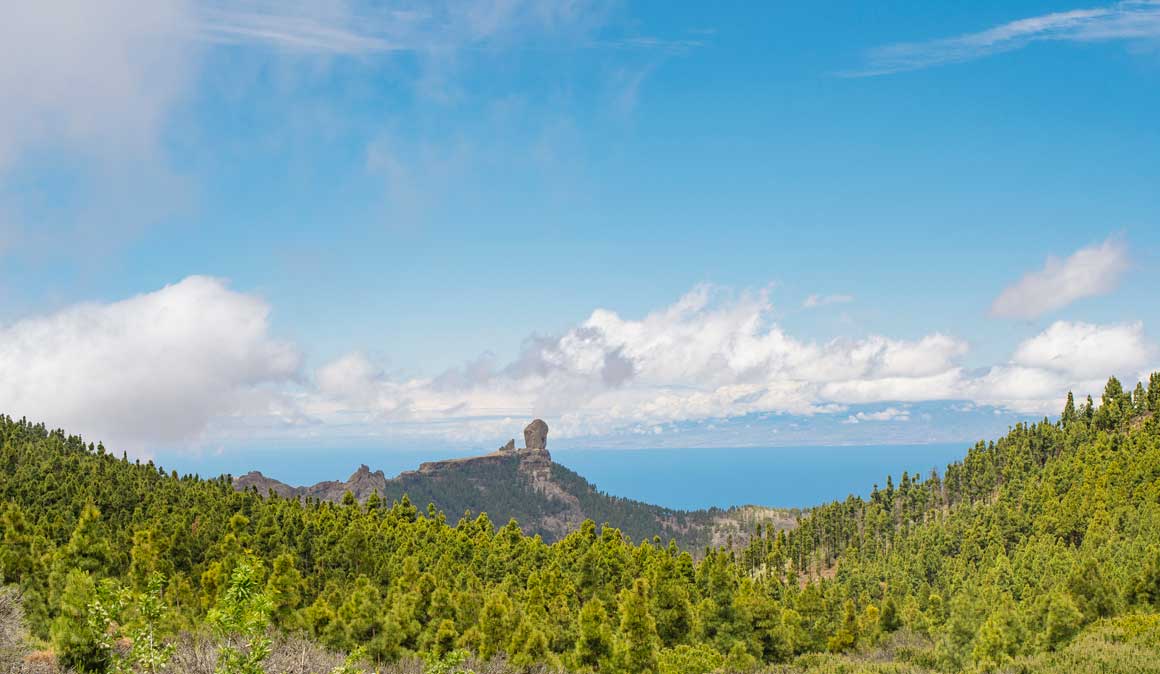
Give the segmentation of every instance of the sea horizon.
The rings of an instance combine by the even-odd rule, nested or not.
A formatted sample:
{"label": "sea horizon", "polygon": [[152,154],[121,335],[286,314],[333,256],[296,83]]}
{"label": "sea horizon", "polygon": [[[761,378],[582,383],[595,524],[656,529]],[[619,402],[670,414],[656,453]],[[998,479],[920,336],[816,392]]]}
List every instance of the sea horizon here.
{"label": "sea horizon", "polygon": [[[753,505],[782,508],[806,508],[854,495],[867,496],[876,484],[883,487],[888,474],[897,482],[902,470],[925,475],[963,457],[972,442],[957,442],[774,446],[651,448],[549,448],[555,462],[576,472],[606,494],[682,510],[692,510]],[[155,463],[167,470],[209,478],[224,474],[239,476],[253,470],[296,487],[331,480],[344,481],[363,464],[392,478],[427,461],[477,456],[487,450],[328,448],[298,448],[254,450],[246,454],[201,455],[174,453],[154,456]]]}

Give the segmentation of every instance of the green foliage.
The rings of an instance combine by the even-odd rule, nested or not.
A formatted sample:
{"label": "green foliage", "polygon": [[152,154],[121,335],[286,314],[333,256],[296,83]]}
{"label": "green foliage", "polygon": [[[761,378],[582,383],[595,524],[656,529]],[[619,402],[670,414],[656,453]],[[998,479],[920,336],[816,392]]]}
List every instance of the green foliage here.
{"label": "green foliage", "polygon": [[267,633],[272,606],[270,600],[260,590],[257,565],[244,560],[234,569],[229,582],[216,607],[208,612],[207,621],[219,638],[218,661],[214,674],[264,674],[262,664],[270,652],[271,641]]}
{"label": "green foliage", "polygon": [[441,655],[432,655],[424,660],[423,674],[474,674],[474,671],[464,666],[469,654],[462,650],[454,650]]}
{"label": "green foliage", "polygon": [[672,649],[665,649],[658,656],[659,671],[663,674],[708,674],[720,670],[725,664],[725,657],[714,648],[704,645],[691,646],[686,644],[682,644]]}
{"label": "green foliage", "polygon": [[1043,634],[1046,650],[1056,650],[1069,641],[1078,633],[1083,624],[1083,615],[1069,595],[1058,590],[1051,593],[1048,598],[1048,605]]}
{"label": "green foliage", "polygon": [[[45,427],[0,416],[0,575],[20,589],[33,638],[49,640],[61,663],[83,672],[163,670],[171,636],[209,624],[220,639],[220,672],[256,674],[269,647],[270,629],[302,631],[335,651],[361,651],[376,667],[416,655],[444,663],[466,648],[490,666],[567,666],[585,672],[671,672],[815,667],[822,671],[986,670],[1079,662],[1118,663],[1125,654],[1160,647],[1129,633],[1160,610],[1160,378],[1152,377],[1144,389],[1109,381],[1097,406],[1068,404],[1060,421],[1015,425],[1003,438],[976,444],[943,471],[889,476],[866,498],[855,496],[811,509],[791,532],[758,525],[748,543],[691,554],[651,540],[633,542],[620,530],[590,522],[552,544],[523,534],[515,521],[496,529],[487,514],[454,521],[401,495],[385,494],[373,508],[236,492],[229,480],[170,475],[150,464],[132,463]],[[893,665],[858,660],[873,649],[887,649]]]}
{"label": "green foliage", "polygon": [[366,658],[367,654],[365,648],[360,647],[355,649],[345,657],[343,662],[332,669],[329,674],[364,674],[364,671],[359,664]]}
{"label": "green foliage", "polygon": [[657,650],[658,639],[655,622],[649,610],[649,588],[647,580],[638,578],[630,589],[622,590],[619,596],[619,607],[620,621],[619,636],[615,652],[617,671],[626,674],[654,674],[658,671]]}
{"label": "green foliage", "polygon": [[597,597],[584,604],[579,616],[580,627],[574,655],[574,662],[577,669],[592,671],[602,671],[608,668],[613,652],[613,637],[607,612],[603,604]]}
{"label": "green foliage", "polygon": [[108,624],[107,614],[100,608],[97,616],[91,615],[90,608],[98,602],[96,585],[88,573],[78,568],[67,573],[61,593],[59,612],[52,624],[51,635],[53,648],[61,664],[75,669],[79,672],[103,672],[109,663],[109,657],[106,631]]}

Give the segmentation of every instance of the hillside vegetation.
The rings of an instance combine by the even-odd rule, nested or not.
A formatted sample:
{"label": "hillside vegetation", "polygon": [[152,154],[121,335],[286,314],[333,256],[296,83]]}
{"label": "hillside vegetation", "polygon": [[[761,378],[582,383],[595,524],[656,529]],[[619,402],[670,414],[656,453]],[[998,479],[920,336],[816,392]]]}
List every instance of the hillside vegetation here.
{"label": "hillside vegetation", "polygon": [[462,658],[470,652],[477,672],[500,663],[508,670],[553,669],[630,674],[727,671],[812,672],[1158,672],[1160,665],[1160,374],[1129,392],[1110,379],[1098,405],[1068,402],[1059,420],[1016,426],[1000,440],[976,445],[941,475],[892,477],[867,499],[854,497],[812,510],[793,531],[760,529],[745,547],[713,549],[698,561],[674,544],[630,541],[617,529],[586,523],[554,544],[523,534],[515,521],[496,528],[485,514],[452,522],[432,507],[422,511],[409,500],[326,503],[235,491],[228,479],[202,480],[127,461],[77,438],[24,421],[0,418],[0,575],[21,592],[32,643],[50,647],[60,665],[84,671],[160,671],[158,663],[190,656],[165,652],[165,644],[178,638],[212,644],[207,672],[316,671],[271,664],[285,635],[300,635],[331,650],[354,653],[333,671],[413,671],[410,658],[422,655],[430,672],[463,671]]}
{"label": "hillside vegetation", "polygon": [[406,496],[414,503],[431,504],[445,513],[487,513],[494,522],[518,521],[525,534],[541,536],[549,544],[578,529],[586,519],[613,526],[633,540],[670,539],[699,557],[705,547],[747,542],[758,523],[782,530],[794,527],[802,511],[749,506],[690,511],[673,509],[606,494],[575,472],[552,460],[547,451],[524,452],[498,452],[481,456],[426,463],[416,471],[407,471],[392,479],[363,465],[345,481],[329,481],[296,488],[253,471],[232,481],[236,489],[254,489],[258,494],[331,501],[341,503],[349,496],[364,504],[373,497],[378,502],[394,503]]}

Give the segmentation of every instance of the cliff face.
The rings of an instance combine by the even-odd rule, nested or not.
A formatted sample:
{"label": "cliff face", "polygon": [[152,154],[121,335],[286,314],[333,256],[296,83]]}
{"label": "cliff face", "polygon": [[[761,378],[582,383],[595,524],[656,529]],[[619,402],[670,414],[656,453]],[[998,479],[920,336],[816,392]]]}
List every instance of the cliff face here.
{"label": "cliff face", "polygon": [[363,465],[347,481],[329,481],[303,487],[292,487],[254,471],[234,480],[235,489],[253,489],[262,495],[272,492],[283,498],[310,498],[340,503],[348,491],[361,502],[375,492],[388,502],[401,500],[405,494],[419,508],[431,502],[453,520],[465,513],[486,513],[497,527],[515,518],[525,533],[538,534],[551,542],[578,528],[586,518],[611,525],[638,541],[659,536],[664,542],[674,538],[683,547],[697,552],[707,545],[725,545],[730,538],[737,544],[743,544],[757,524],[767,524],[779,529],[790,529],[797,523],[794,513],[753,506],[732,509],[685,512],[607,495],[574,472],[554,462],[546,447],[547,425],[537,420],[525,430],[526,443],[533,448],[515,449],[513,441],[493,453],[475,457],[427,462],[392,479]]}

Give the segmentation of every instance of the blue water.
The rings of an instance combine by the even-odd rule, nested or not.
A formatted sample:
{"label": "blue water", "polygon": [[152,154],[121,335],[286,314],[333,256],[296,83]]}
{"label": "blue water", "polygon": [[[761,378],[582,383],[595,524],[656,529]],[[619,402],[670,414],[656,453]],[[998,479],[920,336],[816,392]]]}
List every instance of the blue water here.
{"label": "blue water", "polygon": [[[579,473],[607,493],[675,508],[688,509],[753,504],[780,507],[805,507],[857,494],[867,496],[875,483],[883,486],[888,473],[897,481],[903,470],[924,475],[964,456],[968,442],[948,444],[854,446],[827,447],[723,448],[616,450],[552,448],[553,459]],[[300,448],[285,450],[257,450],[219,455],[160,455],[157,462],[169,469],[209,476],[227,473],[238,475],[254,469],[291,484],[312,484],[321,480],[346,479],[362,462],[391,476],[415,468],[423,461],[474,455],[480,451],[338,449],[316,450]]]}
{"label": "blue water", "polygon": [[941,473],[946,464],[962,457],[966,453],[967,443],[944,444],[868,446],[620,450],[561,450],[552,454],[555,460],[581,474],[605,492],[675,508],[689,509],[750,504],[780,507],[803,507],[843,498],[850,494],[868,495],[874,484],[884,485],[886,476],[892,474],[896,483],[903,470],[926,475],[936,466]]}

